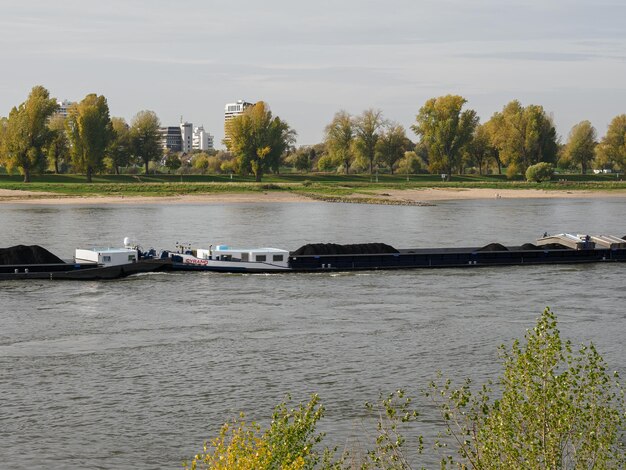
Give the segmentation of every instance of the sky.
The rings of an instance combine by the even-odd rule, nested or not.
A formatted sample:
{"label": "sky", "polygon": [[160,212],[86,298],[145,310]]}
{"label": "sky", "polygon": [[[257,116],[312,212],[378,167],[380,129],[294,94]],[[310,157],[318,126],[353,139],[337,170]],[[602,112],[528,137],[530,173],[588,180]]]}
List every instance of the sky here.
{"label": "sky", "polygon": [[33,85],[44,85],[55,98],[79,101],[89,92],[106,96],[111,114],[130,120],[139,110],[155,110],[163,125],[177,125],[181,119],[203,127],[215,136],[216,147],[222,147],[224,105],[239,99],[254,102],[263,100],[298,133],[299,146],[323,141],[324,128],[340,109],[356,115],[369,108],[381,109],[386,119],[404,125],[410,138],[417,139],[410,129],[421,106],[430,98],[453,93],[467,98],[466,107],[476,110],[483,123],[514,98],[526,105],[539,104],[552,116],[563,142],[573,125],[589,119],[602,137],[611,119],[626,112],[626,0],[613,1],[543,0],[516,1],[500,0],[318,0],[306,2],[295,0],[182,0],[176,1],[146,0],[23,0],[19,2],[0,0],[0,116],[7,116],[12,107],[24,101]]}

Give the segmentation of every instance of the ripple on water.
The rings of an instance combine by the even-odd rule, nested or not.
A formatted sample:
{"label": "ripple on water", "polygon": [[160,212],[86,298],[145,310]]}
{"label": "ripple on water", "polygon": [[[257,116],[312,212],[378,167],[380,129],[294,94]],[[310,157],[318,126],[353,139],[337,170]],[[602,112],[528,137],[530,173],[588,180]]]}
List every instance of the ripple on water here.
{"label": "ripple on water", "polygon": [[[147,274],[112,282],[4,283],[0,286],[0,351],[0,454],[6,467],[21,468],[24,461],[35,467],[84,468],[96,464],[108,468],[172,468],[199,449],[203,440],[216,433],[222,422],[245,410],[251,418],[266,422],[273,407],[290,391],[298,401],[318,392],[329,409],[320,427],[338,444],[363,436],[369,425],[362,404],[403,386],[417,395],[440,370],[457,381],[468,375],[481,382],[497,373],[497,346],[522,335],[547,304],[558,313],[562,335],[577,342],[593,340],[613,368],[625,373],[626,293],[621,286],[626,265],[591,265],[419,271],[254,275],[226,275],[205,273]],[[198,206],[59,207],[53,210],[1,207],[0,245],[8,246],[26,223],[39,227],[19,242],[43,244],[65,258],[86,241],[115,244],[127,234],[146,246],[171,247],[184,231],[188,239],[295,248],[306,242],[352,242],[383,241],[398,246],[468,245],[470,233],[478,246],[495,241],[517,243],[531,242],[538,233],[570,229],[621,234],[626,205],[587,200],[583,214],[577,201],[529,201],[468,201],[421,208],[322,204]],[[436,421],[431,405],[418,397],[426,433],[433,433]],[[104,216],[110,223],[94,224]]]}

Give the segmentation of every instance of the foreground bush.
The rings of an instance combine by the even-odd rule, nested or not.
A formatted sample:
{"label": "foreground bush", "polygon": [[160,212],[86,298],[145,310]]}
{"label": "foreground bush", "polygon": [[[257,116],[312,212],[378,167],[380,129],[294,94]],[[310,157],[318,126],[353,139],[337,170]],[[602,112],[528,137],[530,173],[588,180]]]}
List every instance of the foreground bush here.
{"label": "foreground bush", "polygon": [[[441,454],[441,468],[484,469],[609,469],[626,468],[624,448],[624,395],[616,373],[610,374],[604,361],[593,345],[581,346],[575,353],[570,342],[561,340],[555,315],[547,308],[533,329],[526,332],[524,346],[517,339],[510,349],[500,347],[504,370],[500,378],[483,386],[477,393],[473,392],[470,379],[457,390],[448,379],[433,381],[427,394],[441,411],[442,432],[433,447]],[[315,425],[324,413],[316,395],[309,403],[289,411],[284,403],[276,407],[270,427],[263,433],[258,425],[238,421],[224,425],[220,434],[201,454],[196,455],[188,468],[229,469],[389,469],[408,470],[416,467],[423,450],[423,440],[419,435],[415,444],[408,446],[407,431],[414,435],[419,415],[412,407],[411,401],[401,390],[382,398],[376,405],[366,404],[377,420],[372,449],[364,452],[348,451],[334,460],[334,450],[316,450],[324,436],[315,432]]]}
{"label": "foreground bush", "polygon": [[324,435],[315,433],[315,425],[323,415],[324,409],[319,403],[319,398],[315,394],[306,405],[300,405],[294,409],[288,409],[285,401],[275,408],[269,428],[263,431],[257,423],[247,423],[243,418],[224,424],[217,438],[213,439],[209,444],[205,443],[203,450],[190,461],[183,466],[191,470],[202,469],[229,470],[269,469],[297,470],[314,468],[324,458],[317,451],[316,446],[322,439]]}
{"label": "foreground bush", "polygon": [[553,178],[554,174],[554,168],[551,163],[542,162],[528,167],[525,174],[527,181],[531,181],[539,183],[545,181],[549,181]]}

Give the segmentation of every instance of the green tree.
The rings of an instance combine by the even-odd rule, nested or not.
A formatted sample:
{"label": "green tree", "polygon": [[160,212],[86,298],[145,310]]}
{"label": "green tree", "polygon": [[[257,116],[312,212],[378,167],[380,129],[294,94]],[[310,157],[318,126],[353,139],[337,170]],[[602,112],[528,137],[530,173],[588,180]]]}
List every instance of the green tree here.
{"label": "green tree", "polygon": [[376,146],[380,136],[380,131],[385,123],[382,116],[382,111],[372,109],[368,109],[359,116],[355,118],[354,123],[355,134],[354,147],[357,157],[361,163],[369,165],[369,174],[373,174],[374,167],[376,160]]}
{"label": "green tree", "polygon": [[294,152],[290,155],[289,160],[292,165],[294,169],[303,173],[311,171],[313,161],[316,155],[315,150],[311,147],[300,147]]}
{"label": "green tree", "polygon": [[596,131],[589,121],[583,121],[572,127],[569,136],[568,141],[563,150],[563,156],[565,160],[576,166],[580,165],[581,173],[585,174],[591,163],[595,155],[595,148],[597,144],[597,136]]}
{"label": "green tree", "polygon": [[137,113],[131,121],[130,136],[131,147],[134,155],[144,166],[145,170],[145,175],[149,175],[149,166],[150,162],[157,161],[162,157],[163,153],[160,141],[160,121],[155,112],[148,110],[144,110]]}
{"label": "green tree", "polygon": [[525,176],[527,181],[533,181],[539,183],[543,181],[548,181],[553,178],[554,174],[554,168],[552,164],[545,162],[541,162],[534,165],[529,166],[526,171]]}
{"label": "green tree", "polygon": [[497,149],[491,145],[491,141],[488,129],[485,125],[478,125],[475,130],[472,140],[467,144],[466,151],[468,161],[478,167],[479,174],[483,176],[483,171],[487,165],[489,160],[494,158],[497,153]]}
{"label": "green tree", "polygon": [[[353,149],[354,145],[354,132],[355,134],[353,119],[347,111],[339,111],[333,118],[330,124],[325,127],[325,142],[327,153],[322,165],[326,169],[332,167],[336,168],[338,165],[333,162],[338,162],[343,166],[345,174],[349,174],[349,169],[354,159],[354,154]],[[321,169],[319,171],[327,171]],[[318,168],[320,164],[318,161]]]}
{"label": "green tree", "polygon": [[49,119],[48,126],[51,133],[51,137],[46,152],[48,161],[53,165],[55,174],[60,174],[60,168],[70,161],[70,148],[65,126],[65,117],[59,114],[55,114]]}
{"label": "green tree", "polygon": [[612,167],[619,166],[622,170],[626,169],[626,114],[615,116],[609,125],[607,132],[596,149],[596,166],[600,168]]}
{"label": "green tree", "polygon": [[471,139],[478,122],[478,118],[474,110],[461,110],[468,100],[458,95],[447,95],[428,100],[420,110],[416,118],[416,124],[411,127],[428,149],[430,171],[434,173],[442,172],[450,176],[455,168],[459,168],[460,160],[463,149]]}
{"label": "green tree", "polygon": [[541,162],[556,163],[558,148],[556,131],[551,118],[547,115],[542,106],[534,105],[523,107],[519,101],[515,100],[507,104],[501,112],[495,112],[490,121],[492,144],[498,149],[501,160],[508,168],[507,173],[510,177],[519,172],[524,173],[528,166]]}
{"label": "green tree", "polygon": [[111,165],[116,175],[120,175],[120,167],[127,167],[130,163],[132,151],[131,142],[130,128],[124,118],[118,117],[113,117],[111,120],[113,133],[113,137],[107,149],[107,155],[110,159]]}
{"label": "green tree", "polygon": [[76,170],[85,173],[87,182],[92,182],[92,177],[94,173],[102,168],[106,151],[113,138],[113,131],[107,101],[103,95],[89,94],[79,103],[71,107],[66,122],[66,127],[71,145],[72,162]]}
{"label": "green tree", "polygon": [[8,119],[5,117],[0,117],[0,165],[3,165],[5,160],[4,155],[5,150],[4,149],[4,142],[5,142],[8,123]]}
{"label": "green tree", "polygon": [[555,315],[547,308],[538,320],[536,327],[526,333],[524,346],[516,339],[511,349],[500,348],[505,370],[497,383],[497,392],[488,384],[477,394],[472,394],[469,380],[461,389],[454,389],[449,381],[431,386],[447,427],[447,432],[457,444],[460,462],[452,455],[447,455],[441,467],[482,469],[509,468],[558,469],[624,468],[625,460],[623,444],[624,396],[616,374],[610,374],[604,361],[593,345],[583,346],[575,354],[571,342],[561,340]]}
{"label": "green tree", "polygon": [[396,123],[392,123],[387,125],[381,134],[376,144],[376,150],[377,160],[384,163],[389,169],[392,175],[394,172],[394,167],[403,157],[408,148],[413,145],[407,137],[404,127]]}
{"label": "green tree", "polygon": [[226,123],[226,133],[230,138],[224,141],[229,150],[236,156],[240,170],[245,171],[252,171],[257,182],[262,181],[263,174],[269,171],[278,171],[282,158],[285,153],[295,141],[296,133],[285,121],[281,120],[278,116],[274,117],[265,102],[261,101],[246,109],[243,114],[235,117]]}
{"label": "green tree", "polygon": [[169,170],[173,172],[179,169],[182,165],[182,163],[179,157],[175,152],[169,151],[168,151],[165,156],[165,165]]}
{"label": "green tree", "polygon": [[333,172],[338,171],[338,167],[336,162],[334,158],[332,158],[330,154],[325,154],[318,159],[317,163],[317,167],[318,171],[323,172]]}
{"label": "green tree", "polygon": [[423,168],[423,160],[419,157],[415,151],[406,151],[403,156],[403,157],[398,163],[398,167],[397,169],[398,173],[405,174],[408,182],[409,174],[416,174],[420,172]]}
{"label": "green tree", "polygon": [[45,165],[45,151],[52,138],[52,133],[47,124],[47,120],[58,108],[56,100],[50,97],[48,90],[41,86],[34,86],[31,91],[26,101],[11,110],[6,125],[3,141],[2,163],[10,170],[17,167],[22,173],[26,183],[31,182],[31,173],[44,171]]}

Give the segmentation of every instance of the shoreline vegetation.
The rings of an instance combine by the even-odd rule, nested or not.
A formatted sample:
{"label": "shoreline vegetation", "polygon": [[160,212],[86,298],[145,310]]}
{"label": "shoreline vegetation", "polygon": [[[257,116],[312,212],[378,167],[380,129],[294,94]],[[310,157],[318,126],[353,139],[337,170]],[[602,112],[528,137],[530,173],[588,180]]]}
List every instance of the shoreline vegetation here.
{"label": "shoreline vegetation", "polygon": [[[324,433],[318,431],[317,424],[325,417],[325,408],[318,395],[313,395],[308,403],[302,402],[292,408],[290,395],[275,408],[268,426],[248,420],[244,414],[223,424],[218,434],[204,443],[202,450],[182,464],[186,470],[309,469],[339,470],[410,469],[424,467],[428,460],[441,469],[498,469],[535,468],[539,469],[624,468],[626,457],[624,446],[624,395],[619,376],[612,372],[593,344],[576,346],[561,336],[554,313],[547,307],[537,320],[535,327],[526,331],[523,340],[515,339],[512,345],[499,346],[500,371],[497,376],[481,385],[468,378],[461,383],[445,378],[441,372],[413,396],[402,389],[380,397],[375,402],[366,403],[359,437],[342,445],[327,446]],[[435,440],[423,435],[425,421],[438,429]]]}
{"label": "shoreline vegetation", "polygon": [[496,176],[488,177],[459,176],[447,182],[438,181],[431,175],[403,175],[372,177],[368,175],[353,175],[349,176],[312,174],[304,175],[287,174],[269,178],[261,184],[242,177],[231,179],[227,176],[163,175],[141,176],[127,175],[94,177],[94,183],[85,183],[80,175],[45,175],[33,178],[31,183],[25,184],[10,175],[0,175],[0,203],[64,204],[165,203],[191,203],[296,202],[319,201],[333,203],[426,206],[448,200],[530,198],[626,198],[626,183],[615,177],[568,175],[557,181],[538,183],[504,180]]}

